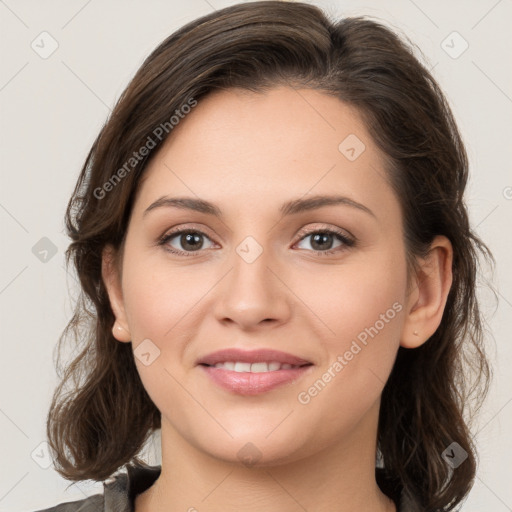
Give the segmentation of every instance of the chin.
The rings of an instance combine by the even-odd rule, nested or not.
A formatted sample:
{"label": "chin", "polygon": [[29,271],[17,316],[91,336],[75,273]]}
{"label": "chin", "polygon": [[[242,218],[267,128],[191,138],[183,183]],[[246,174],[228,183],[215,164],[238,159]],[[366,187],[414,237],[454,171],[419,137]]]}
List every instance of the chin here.
{"label": "chin", "polygon": [[[255,428],[253,433],[247,433],[230,438],[227,434],[220,437],[197,440],[196,447],[205,453],[218,460],[230,463],[237,464],[250,468],[267,467],[282,465],[306,457],[305,446],[298,441],[296,436],[290,435],[283,438],[272,433],[270,437],[266,437],[267,431],[263,434]],[[293,446],[289,440],[294,440]]]}

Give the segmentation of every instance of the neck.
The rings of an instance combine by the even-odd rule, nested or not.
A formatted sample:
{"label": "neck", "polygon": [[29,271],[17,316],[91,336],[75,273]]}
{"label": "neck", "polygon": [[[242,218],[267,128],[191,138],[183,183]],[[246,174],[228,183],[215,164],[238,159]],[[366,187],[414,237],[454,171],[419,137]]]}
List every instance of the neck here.
{"label": "neck", "polygon": [[162,471],[156,482],[145,492],[136,497],[135,512],[167,512],[184,511],[233,512],[241,510],[248,512],[296,512],[301,509],[313,512],[347,512],[355,510],[363,512],[395,512],[396,508],[392,501],[380,491],[375,479],[375,443],[369,443],[367,439],[375,439],[376,425],[371,429],[373,422],[357,425],[349,437],[336,445],[326,447],[311,456],[283,464],[267,465],[263,467],[243,465],[240,461],[234,462],[218,459],[190,444],[162,416]]}

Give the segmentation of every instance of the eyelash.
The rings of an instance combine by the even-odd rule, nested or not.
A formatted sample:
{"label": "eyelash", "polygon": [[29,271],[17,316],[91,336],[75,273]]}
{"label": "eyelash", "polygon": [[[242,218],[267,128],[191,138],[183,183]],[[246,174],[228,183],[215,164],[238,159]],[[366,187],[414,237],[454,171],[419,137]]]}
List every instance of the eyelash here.
{"label": "eyelash", "polygon": [[[300,237],[296,244],[309,236],[317,234],[328,234],[335,235],[336,238],[344,244],[336,248],[319,251],[312,250],[312,252],[322,256],[334,254],[351,247],[355,246],[356,240],[348,237],[342,232],[332,228],[330,229],[315,229],[310,231],[306,230],[301,230],[298,235]],[[170,240],[178,235],[189,234],[198,234],[210,239],[207,234],[198,229],[188,229],[183,229],[170,232],[161,237],[158,242],[158,246],[163,246],[166,251],[179,256],[193,256],[202,251],[183,251],[177,250],[165,244]]]}

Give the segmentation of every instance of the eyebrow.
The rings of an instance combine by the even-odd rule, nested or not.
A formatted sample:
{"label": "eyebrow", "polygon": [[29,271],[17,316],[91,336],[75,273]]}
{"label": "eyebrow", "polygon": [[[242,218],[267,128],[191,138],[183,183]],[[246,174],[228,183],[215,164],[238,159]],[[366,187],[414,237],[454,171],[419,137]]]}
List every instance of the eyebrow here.
{"label": "eyebrow", "polygon": [[[318,195],[305,199],[297,199],[286,202],[280,207],[279,211],[283,216],[292,215],[306,211],[312,210],[327,206],[338,205],[346,205],[367,213],[376,218],[375,214],[366,206],[358,202],[343,196],[325,195]],[[198,198],[186,197],[174,197],[162,196],[150,205],[143,213],[144,218],[150,211],[160,208],[169,207],[191,210],[221,218],[223,217],[221,210],[212,203]]]}

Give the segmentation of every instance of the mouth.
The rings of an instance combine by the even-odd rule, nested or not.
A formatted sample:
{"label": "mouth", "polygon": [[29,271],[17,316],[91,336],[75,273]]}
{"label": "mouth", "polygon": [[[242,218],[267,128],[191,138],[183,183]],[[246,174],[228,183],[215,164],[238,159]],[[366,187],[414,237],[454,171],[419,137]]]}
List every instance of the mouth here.
{"label": "mouth", "polygon": [[311,361],[283,352],[265,349],[254,351],[245,351],[237,349],[227,349],[210,354],[195,363],[216,385],[225,390],[238,395],[256,395],[270,391],[285,384],[291,384],[311,371],[314,365]]}
{"label": "mouth", "polygon": [[312,363],[306,363],[302,365],[294,365],[287,363],[281,363],[277,361],[265,362],[256,362],[252,363],[237,361],[229,361],[225,362],[219,362],[214,365],[209,365],[204,363],[200,363],[201,366],[213,368],[219,368],[239,373],[262,373],[273,372],[283,370],[293,370],[312,365]]}

